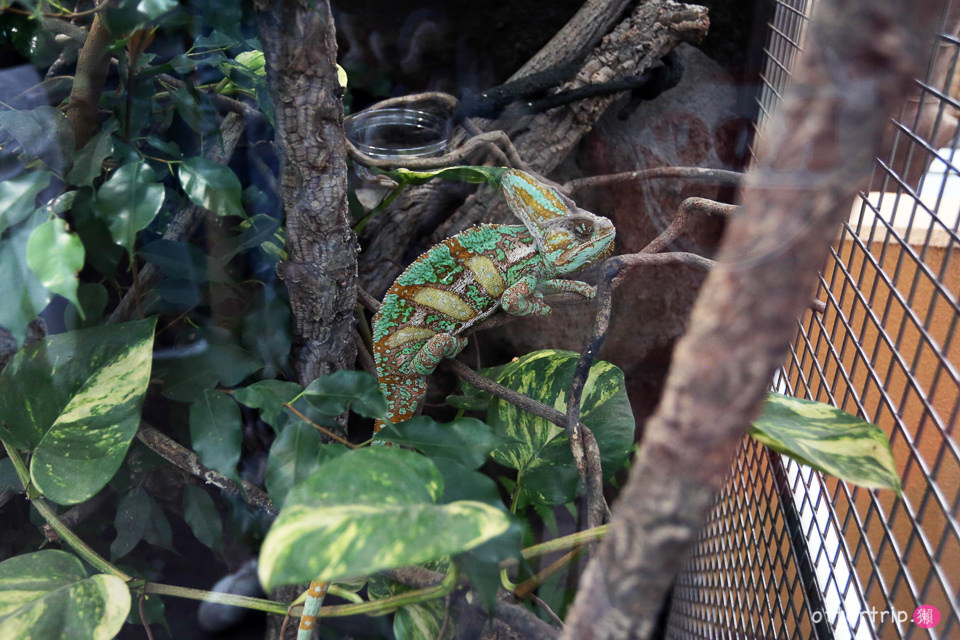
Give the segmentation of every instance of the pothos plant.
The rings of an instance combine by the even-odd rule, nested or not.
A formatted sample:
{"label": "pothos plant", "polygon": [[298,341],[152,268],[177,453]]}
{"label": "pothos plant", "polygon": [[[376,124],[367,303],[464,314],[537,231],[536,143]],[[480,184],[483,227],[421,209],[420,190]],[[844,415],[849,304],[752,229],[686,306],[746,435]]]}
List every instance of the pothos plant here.
{"label": "pothos plant", "polygon": [[[304,387],[289,381],[289,308],[272,274],[284,243],[278,205],[263,179],[244,165],[213,160],[229,141],[221,114],[230,108],[255,118],[251,126],[268,138],[272,116],[258,44],[236,4],[210,0],[189,13],[174,2],[119,2],[101,14],[111,33],[115,87],[102,95],[100,128],[78,149],[56,96],[69,75],[26,84],[0,106],[3,157],[0,210],[0,326],[13,354],[0,373],[0,484],[5,493],[0,571],[0,638],[111,638],[127,624],[167,624],[163,605],[172,598],[208,600],[285,615],[291,603],[168,585],[154,558],[187,545],[173,531],[187,532],[223,568],[238,564],[230,555],[258,555],[264,588],[324,578],[347,603],[327,609],[324,616],[393,612],[393,631],[399,639],[449,636],[444,597],[465,579],[490,611],[502,586],[538,589],[539,601],[562,616],[570,597],[554,567],[538,571],[537,558],[549,552],[574,550],[604,534],[604,526],[562,537],[558,520],[575,511],[579,480],[564,430],[474,386],[448,400],[462,415],[444,425],[424,416],[384,430],[378,437],[397,446],[369,448],[339,435],[337,417],[352,411],[355,424],[384,416],[386,408],[374,377],[361,371],[338,371]],[[879,429],[828,406],[772,395],[752,434],[766,445],[817,469],[863,486],[900,489],[887,439]],[[581,419],[596,437],[607,482],[628,464],[635,429],[622,372],[607,362],[596,362],[583,391]],[[480,373],[548,406],[563,408],[578,354],[543,350]],[[47,72],[69,53],[42,24],[39,4],[26,11],[0,1],[0,27],[20,53]],[[428,179],[490,180],[483,168],[462,167],[431,172],[395,172],[398,188]],[[420,564],[437,574],[435,583],[417,589],[393,579],[390,570]],[[190,209],[208,217],[203,235],[192,238],[176,234]],[[198,34],[185,52],[169,49],[173,32],[188,20]],[[48,90],[40,104],[31,97],[42,84]],[[118,312],[131,299],[131,312]]]}

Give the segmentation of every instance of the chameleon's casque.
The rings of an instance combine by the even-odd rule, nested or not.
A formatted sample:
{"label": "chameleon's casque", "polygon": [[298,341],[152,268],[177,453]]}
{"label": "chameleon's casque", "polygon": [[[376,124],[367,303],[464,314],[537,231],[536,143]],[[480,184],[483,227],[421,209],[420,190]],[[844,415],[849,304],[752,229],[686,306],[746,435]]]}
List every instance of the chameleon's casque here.
{"label": "chameleon's casque", "polygon": [[390,287],[373,322],[374,358],[381,389],[387,398],[389,422],[400,422],[413,417],[426,390],[426,378],[444,358],[455,357],[467,344],[463,333],[501,308],[514,315],[547,315],[552,309],[542,300],[545,293],[572,291],[592,298],[596,290],[585,282],[557,278],[592,264],[612,252],[615,230],[610,220],[578,208],[572,200],[520,170],[506,171],[501,184],[508,204],[525,225],[482,225],[466,230],[434,246],[409,266]]}

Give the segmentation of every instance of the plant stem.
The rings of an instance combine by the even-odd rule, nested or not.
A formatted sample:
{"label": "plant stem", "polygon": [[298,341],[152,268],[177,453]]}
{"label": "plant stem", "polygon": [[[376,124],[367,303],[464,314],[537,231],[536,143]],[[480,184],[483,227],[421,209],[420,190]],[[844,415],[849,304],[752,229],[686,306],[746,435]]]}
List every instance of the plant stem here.
{"label": "plant stem", "polygon": [[104,572],[115,576],[129,583],[133,578],[122,571],[101,556],[74,533],[61,521],[46,499],[30,489],[29,473],[23,460],[15,449],[4,442],[4,447],[14,466],[20,480],[27,492],[27,496],[40,514],[50,526],[73,550],[90,564]]}
{"label": "plant stem", "polygon": [[403,606],[415,604],[444,596],[453,591],[459,574],[452,564],[451,569],[440,584],[360,604],[336,605],[321,608],[317,617],[342,617],[361,614],[368,614],[377,615],[387,613]]}
{"label": "plant stem", "polygon": [[603,525],[544,542],[524,549],[521,553],[524,559],[529,559],[543,555],[555,551],[564,550],[603,538],[608,531],[609,525]]}
{"label": "plant stem", "polygon": [[281,602],[226,593],[213,592],[204,590],[158,583],[146,582],[142,590],[146,594],[164,595],[241,607],[281,615],[285,615],[289,606]]}

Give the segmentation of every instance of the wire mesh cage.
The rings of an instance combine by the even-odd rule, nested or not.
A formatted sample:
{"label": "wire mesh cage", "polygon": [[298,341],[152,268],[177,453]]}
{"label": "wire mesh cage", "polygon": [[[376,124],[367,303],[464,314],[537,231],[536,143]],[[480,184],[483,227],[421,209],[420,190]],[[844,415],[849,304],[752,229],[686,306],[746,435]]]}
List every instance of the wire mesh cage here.
{"label": "wire mesh cage", "polygon": [[[958,591],[960,587],[960,451],[954,431],[960,409],[960,345],[955,338],[959,317],[960,267],[956,259],[960,213],[960,100],[960,8],[947,3],[926,71],[891,122],[884,156],[877,158],[868,189],[861,192],[820,276],[817,297],[827,305],[824,312],[810,312],[801,320],[789,356],[774,384],[778,391],[800,398],[824,401],[872,422],[887,432],[903,483],[903,495],[861,489],[822,475],[745,440],[728,481],[677,583],[668,620],[668,638],[960,638]],[[802,0],[778,0],[768,28],[759,104],[761,123],[776,105],[789,78],[813,3]]]}

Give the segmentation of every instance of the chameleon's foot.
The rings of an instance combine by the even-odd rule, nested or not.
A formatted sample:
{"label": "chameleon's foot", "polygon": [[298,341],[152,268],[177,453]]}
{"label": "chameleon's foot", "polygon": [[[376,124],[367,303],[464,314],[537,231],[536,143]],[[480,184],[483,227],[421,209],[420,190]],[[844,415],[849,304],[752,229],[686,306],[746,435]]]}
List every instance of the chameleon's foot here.
{"label": "chameleon's foot", "polygon": [[524,279],[505,290],[501,297],[501,306],[508,314],[519,316],[533,315],[544,316],[551,314],[552,308],[543,301],[543,296],[528,280]]}
{"label": "chameleon's foot", "polygon": [[417,374],[425,376],[431,374],[443,358],[452,358],[465,348],[468,342],[467,338],[453,336],[445,333],[435,335],[429,339],[414,357],[411,363],[411,367]]}

